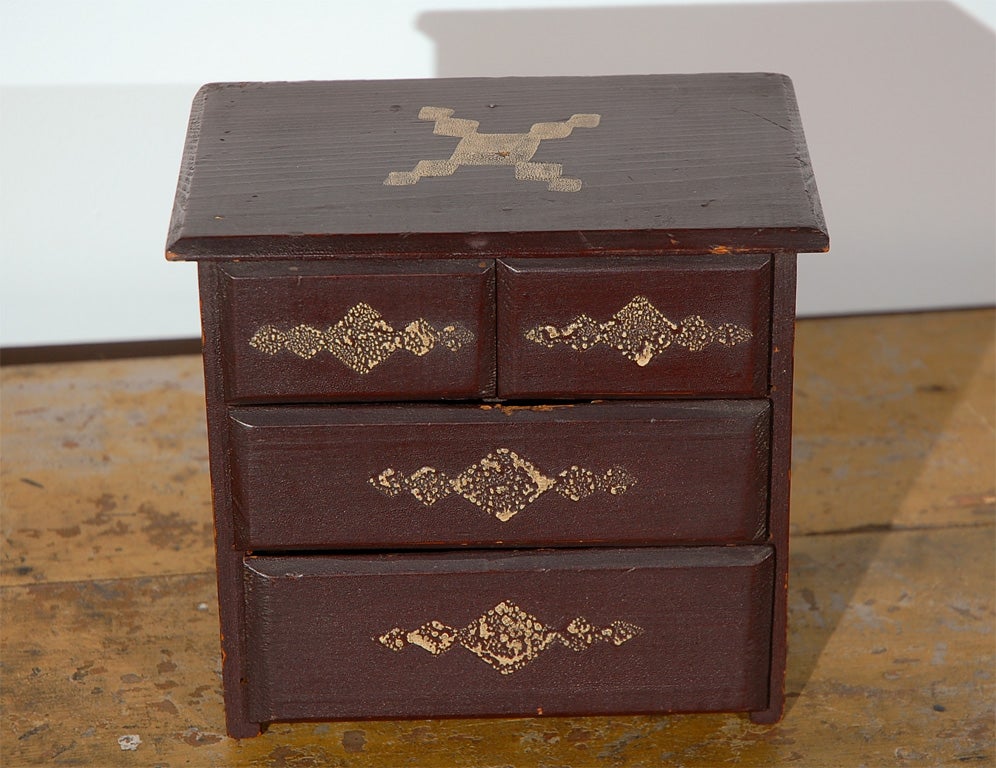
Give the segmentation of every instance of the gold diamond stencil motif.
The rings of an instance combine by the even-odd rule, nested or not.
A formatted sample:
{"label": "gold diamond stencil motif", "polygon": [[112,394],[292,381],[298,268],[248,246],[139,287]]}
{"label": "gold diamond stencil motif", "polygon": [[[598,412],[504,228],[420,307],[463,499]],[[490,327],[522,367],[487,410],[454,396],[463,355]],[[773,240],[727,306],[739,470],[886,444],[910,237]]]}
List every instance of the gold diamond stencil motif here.
{"label": "gold diamond stencil motif", "polygon": [[567,138],[577,128],[596,128],[602,118],[597,114],[574,114],[565,121],[534,123],[526,133],[478,133],[479,121],[452,117],[454,109],[426,106],[419,111],[419,120],[434,122],[433,135],[461,138],[448,160],[419,160],[411,171],[395,171],[390,173],[383,183],[390,186],[412,185],[426,177],[443,177],[453,175],[460,166],[514,166],[514,179],[545,182],[549,191],[566,192],[578,192],[583,185],[580,179],[564,177],[562,164],[530,162],[543,140]]}
{"label": "gold diamond stencil motif", "polygon": [[530,341],[551,348],[562,344],[579,351],[583,351],[600,344],[613,348],[641,367],[646,366],[654,357],[673,345],[696,353],[714,343],[729,347],[745,342],[753,337],[750,330],[734,323],[711,324],[700,315],[690,315],[678,322],[671,321],[644,296],[636,296],[607,321],[601,323],[584,314],[578,316],[565,326],[541,325],[525,331],[525,337]]}
{"label": "gold diamond stencil motif", "polygon": [[423,318],[418,318],[399,332],[386,322],[378,311],[366,303],[359,303],[349,309],[341,320],[324,331],[307,325],[298,325],[286,330],[273,325],[265,325],[255,332],[249,341],[250,347],[272,356],[286,350],[307,360],[325,351],[329,352],[354,371],[361,374],[367,374],[397,351],[402,350],[418,356],[426,355],[438,345],[454,353],[475,340],[474,334],[458,322],[439,327],[433,325]]}
{"label": "gold diamond stencil motif", "polygon": [[391,467],[368,479],[371,485],[389,497],[395,497],[404,490],[427,507],[452,494],[456,494],[503,522],[508,521],[545,493],[552,490],[576,503],[598,491],[620,496],[636,483],[636,478],[617,465],[601,473],[575,465],[554,476],[547,475],[534,464],[508,448],[501,447],[496,449],[455,477],[450,477],[433,467],[425,466],[408,475]]}
{"label": "gold diamond stencil motif", "polygon": [[462,646],[503,675],[509,675],[529,664],[546,650],[558,644],[576,652],[583,652],[599,642],[619,646],[644,632],[640,626],[622,621],[615,621],[604,627],[596,627],[583,617],[574,618],[563,631],[542,624],[540,619],[528,613],[512,602],[505,600],[463,628],[452,627],[434,619],[411,631],[396,627],[376,638],[376,642],[395,652],[401,652],[406,646],[414,645],[435,656],[445,653],[455,645]]}

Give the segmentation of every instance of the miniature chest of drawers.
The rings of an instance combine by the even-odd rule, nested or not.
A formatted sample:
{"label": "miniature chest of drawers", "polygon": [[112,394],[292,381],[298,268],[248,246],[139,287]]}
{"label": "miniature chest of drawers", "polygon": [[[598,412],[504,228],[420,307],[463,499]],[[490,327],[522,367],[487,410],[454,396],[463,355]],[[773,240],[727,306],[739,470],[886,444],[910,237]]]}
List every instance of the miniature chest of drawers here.
{"label": "miniature chest of drawers", "polygon": [[797,252],[827,250],[828,241],[790,82],[778,74],[214,84],[200,90],[192,113],[167,248],[167,258],[199,262],[227,722],[232,736],[251,736],[269,721],[304,719],[745,711],[762,723],[778,719],[783,707],[795,261]]}

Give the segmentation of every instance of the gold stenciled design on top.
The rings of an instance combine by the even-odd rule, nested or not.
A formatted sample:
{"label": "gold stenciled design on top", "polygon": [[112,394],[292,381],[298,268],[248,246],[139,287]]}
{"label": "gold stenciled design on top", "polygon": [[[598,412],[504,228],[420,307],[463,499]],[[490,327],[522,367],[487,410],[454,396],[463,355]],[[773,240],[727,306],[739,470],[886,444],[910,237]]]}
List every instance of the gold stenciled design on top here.
{"label": "gold stenciled design on top", "polygon": [[386,469],[368,480],[373,487],[392,498],[404,490],[427,507],[439,500],[455,493],[505,523],[546,492],[553,490],[566,499],[577,502],[599,491],[620,496],[637,482],[625,469],[617,466],[600,473],[575,465],[554,476],[545,475],[536,465],[507,448],[496,449],[452,479],[434,467],[425,466],[407,475],[393,468]]}
{"label": "gold stenciled design on top", "polygon": [[582,186],[582,180],[563,176],[563,166],[558,163],[546,163],[530,162],[542,140],[567,138],[575,128],[594,128],[599,125],[601,116],[597,114],[574,114],[565,121],[534,123],[527,133],[478,133],[479,121],[452,117],[454,109],[426,106],[419,111],[418,119],[435,123],[433,134],[461,139],[448,160],[419,160],[412,171],[391,172],[384,181],[385,185],[414,185],[422,178],[450,176],[461,166],[514,166],[515,179],[546,182],[548,190],[562,192],[578,192]]}
{"label": "gold stenciled design on top", "polygon": [[308,325],[298,325],[286,330],[270,325],[262,326],[249,340],[250,347],[272,356],[285,349],[307,360],[327,350],[356,373],[366,374],[398,350],[404,350],[417,356],[423,356],[439,345],[454,353],[475,339],[474,334],[459,323],[436,327],[423,318],[418,318],[400,331],[396,330],[369,304],[359,303],[349,309],[340,321],[324,331]]}
{"label": "gold stenciled design on top", "polygon": [[700,315],[690,315],[678,322],[671,321],[644,296],[636,296],[609,320],[601,323],[584,314],[577,316],[567,325],[559,328],[553,325],[541,325],[525,331],[525,338],[550,349],[561,343],[581,352],[601,343],[614,348],[639,366],[646,366],[653,357],[673,345],[692,351],[700,351],[713,343],[731,347],[751,339],[752,331],[734,323],[711,324]]}
{"label": "gold stenciled design on top", "polygon": [[586,651],[598,642],[619,646],[644,632],[640,626],[622,621],[614,621],[606,627],[596,627],[583,617],[574,618],[563,631],[550,628],[512,602],[505,600],[463,628],[452,627],[436,620],[429,621],[411,632],[397,626],[374,640],[392,651],[399,652],[409,645],[417,646],[437,657],[458,644],[504,675],[511,674],[533,661],[544,651],[556,645],[564,646],[576,652]]}

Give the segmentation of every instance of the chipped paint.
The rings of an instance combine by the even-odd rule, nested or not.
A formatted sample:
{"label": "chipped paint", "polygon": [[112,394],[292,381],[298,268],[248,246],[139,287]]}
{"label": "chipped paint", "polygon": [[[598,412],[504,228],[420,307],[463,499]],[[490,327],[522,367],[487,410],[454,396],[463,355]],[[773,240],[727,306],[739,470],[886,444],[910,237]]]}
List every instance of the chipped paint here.
{"label": "chipped paint", "polygon": [[523,405],[501,404],[487,404],[479,406],[482,410],[495,410],[505,415],[511,416],[519,412],[551,412],[556,410],[569,409],[576,407],[574,403],[567,403],[563,404],[537,404]]}

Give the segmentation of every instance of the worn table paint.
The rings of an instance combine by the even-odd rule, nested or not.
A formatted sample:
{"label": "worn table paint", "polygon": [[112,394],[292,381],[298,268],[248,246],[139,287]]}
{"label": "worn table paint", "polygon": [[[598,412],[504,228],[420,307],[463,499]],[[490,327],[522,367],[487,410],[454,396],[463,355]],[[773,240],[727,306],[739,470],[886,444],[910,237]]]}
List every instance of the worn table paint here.
{"label": "worn table paint", "polygon": [[3,765],[172,766],[574,766],[891,766],[990,765],[994,759],[994,508],[996,501],[996,441],[994,437],[994,311],[974,311],[802,321],[798,330],[788,709],[780,725],[760,727],[737,715],[277,724],[259,738],[238,742],[224,737],[200,360],[192,357],[8,367],[2,377],[2,667],[0,761]]}

